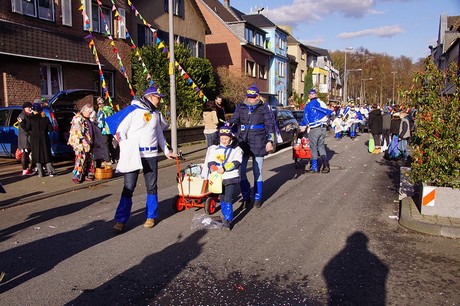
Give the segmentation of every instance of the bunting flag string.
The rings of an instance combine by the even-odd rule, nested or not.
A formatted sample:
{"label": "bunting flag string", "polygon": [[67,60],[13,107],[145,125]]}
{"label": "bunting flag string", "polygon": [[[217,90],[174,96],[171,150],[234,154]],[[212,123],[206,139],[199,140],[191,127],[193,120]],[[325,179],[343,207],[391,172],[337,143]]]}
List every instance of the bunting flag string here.
{"label": "bunting flag string", "polygon": [[[98,0],[97,1],[97,2],[100,14],[104,25],[105,33],[107,37],[110,41],[110,45],[113,47],[112,50],[114,54],[115,54],[118,61],[118,65],[120,66],[120,70],[125,78],[129,87],[131,96],[135,97],[135,94],[130,80],[125,67],[124,66],[118,50],[115,45],[115,43],[112,36],[106,19],[104,13],[103,15],[102,7],[102,3]],[[122,19],[119,17],[118,10],[116,16],[118,15],[119,19],[118,20]]]}
{"label": "bunting flag string", "polygon": [[[143,23],[146,26],[152,31],[155,42],[158,48],[163,50],[163,53],[168,53],[168,58],[170,58],[170,53],[163,41],[158,38],[156,29],[152,28],[151,24],[146,21],[135,7],[130,0],[127,0],[128,5],[130,6],[135,16],[139,18]],[[188,74],[180,65],[176,60],[174,65],[177,69],[188,85],[191,85],[193,89],[197,92],[198,96],[203,99],[203,103],[204,102],[208,101],[208,98],[204,95],[203,91],[199,88]]]}
{"label": "bunting flag string", "polygon": [[126,25],[120,15],[117,8],[114,0],[111,0],[112,4],[112,11],[114,11],[118,21],[125,27],[126,33],[126,39],[130,39],[129,40],[131,44],[131,49],[134,51],[137,58],[143,68],[142,72],[147,75],[146,76],[146,80],[149,81],[149,86],[151,86],[154,84],[154,80],[152,79],[151,74],[144,62],[140,54],[136,45],[131,36],[127,26]]}
{"label": "bunting flag string", "polygon": [[84,30],[87,30],[91,33],[83,38],[86,39],[91,39],[89,43],[88,42],[88,46],[92,52],[93,56],[94,54],[96,64],[98,65],[99,71],[100,80],[102,89],[103,89],[103,98],[108,100],[110,106],[113,107],[112,100],[110,96],[106,82],[103,73],[102,68],[95,45],[92,34],[92,28],[91,30],[89,19],[86,13],[85,9],[84,0],[81,0],[81,5],[78,9],[82,11],[82,13],[84,24]]}

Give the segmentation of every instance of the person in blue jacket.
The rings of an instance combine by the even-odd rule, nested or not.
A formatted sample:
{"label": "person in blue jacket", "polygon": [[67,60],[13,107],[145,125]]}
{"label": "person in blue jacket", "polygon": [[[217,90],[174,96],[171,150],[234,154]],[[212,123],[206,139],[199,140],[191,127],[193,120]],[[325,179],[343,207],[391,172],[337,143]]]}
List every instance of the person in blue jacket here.
{"label": "person in blue jacket", "polygon": [[236,135],[240,146],[243,151],[243,156],[240,168],[240,187],[242,195],[242,209],[245,209],[251,201],[250,192],[250,184],[246,174],[249,157],[252,157],[253,164],[254,186],[254,205],[257,209],[262,205],[263,178],[262,173],[264,156],[269,152],[273,150],[273,144],[275,140],[275,124],[273,115],[269,105],[261,100],[259,88],[255,85],[248,87],[246,94],[246,98],[238,105],[228,123],[236,128]]}
{"label": "person in blue jacket", "polygon": [[332,115],[332,111],[327,108],[326,104],[317,97],[317,93],[315,89],[311,89],[309,92],[309,96],[310,102],[305,106],[303,118],[300,124],[302,133],[308,128],[308,136],[312,157],[310,170],[313,172],[319,172],[318,158],[321,158],[322,164],[321,172],[326,173],[330,172],[330,168],[325,147],[325,141],[327,129],[328,116]]}

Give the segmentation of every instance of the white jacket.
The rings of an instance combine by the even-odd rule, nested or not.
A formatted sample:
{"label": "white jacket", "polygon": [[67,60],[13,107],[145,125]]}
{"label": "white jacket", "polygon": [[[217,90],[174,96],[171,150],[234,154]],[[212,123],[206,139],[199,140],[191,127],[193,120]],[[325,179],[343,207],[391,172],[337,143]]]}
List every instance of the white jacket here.
{"label": "white jacket", "polygon": [[[224,167],[225,171],[223,174],[224,185],[226,180],[234,179],[239,177],[239,165],[241,164],[242,160],[243,153],[242,149],[238,146],[234,148],[228,147],[224,147],[220,145],[213,145],[208,148],[205,161],[203,167],[202,177],[207,178],[210,172],[211,172],[208,166],[210,162],[215,162],[218,167]],[[236,168],[232,167],[232,162],[234,165],[237,161],[238,167]]]}
{"label": "white jacket", "polygon": [[138,101],[134,100],[131,104],[140,107],[135,109],[125,117],[118,127],[117,132],[120,142],[120,158],[117,167],[117,172],[129,172],[142,169],[141,157],[151,157],[158,156],[159,148],[163,151],[165,155],[170,152],[163,134],[163,130],[165,126],[165,121],[158,110],[151,112],[147,109]]}

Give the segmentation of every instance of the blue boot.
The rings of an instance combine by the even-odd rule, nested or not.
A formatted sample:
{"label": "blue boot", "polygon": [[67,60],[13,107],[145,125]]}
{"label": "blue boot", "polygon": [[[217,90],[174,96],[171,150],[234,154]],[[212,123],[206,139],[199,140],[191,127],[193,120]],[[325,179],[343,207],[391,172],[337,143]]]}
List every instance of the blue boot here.
{"label": "blue boot", "polygon": [[232,203],[226,202],[221,202],[220,204],[223,216],[223,219],[231,222],[233,219],[233,208]]}
{"label": "blue boot", "polygon": [[257,181],[254,186],[254,200],[255,200],[254,205],[257,209],[258,208],[261,206],[262,199],[263,181]]}
{"label": "blue boot", "polygon": [[146,205],[146,218],[149,219],[153,219],[157,218],[158,214],[158,199],[157,194],[147,194]]}
{"label": "blue boot", "polygon": [[312,159],[311,162],[311,172],[318,172],[318,164],[316,159]]}
{"label": "blue boot", "polygon": [[128,220],[129,219],[132,206],[132,198],[130,197],[123,197],[123,195],[120,199],[115,215],[115,221],[125,224]]}

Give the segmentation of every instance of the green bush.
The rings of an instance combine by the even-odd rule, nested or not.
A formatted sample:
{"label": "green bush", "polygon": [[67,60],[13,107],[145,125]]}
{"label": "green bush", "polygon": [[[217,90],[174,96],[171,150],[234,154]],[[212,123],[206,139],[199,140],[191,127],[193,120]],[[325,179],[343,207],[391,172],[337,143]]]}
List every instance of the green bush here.
{"label": "green bush", "polygon": [[[140,47],[139,52],[146,67],[144,68],[136,55],[133,53],[132,57],[133,69],[133,84],[136,93],[143,93],[150,83],[146,78],[146,72],[149,71],[155,83],[160,89],[165,96],[164,103],[160,104],[160,108],[169,121],[170,95],[170,87],[169,64],[168,53],[158,48],[156,45]],[[192,57],[190,49],[177,43],[174,48],[175,52],[175,59],[208,99],[215,99],[216,85],[213,68],[209,60],[205,59]],[[177,123],[178,127],[195,126],[201,122],[204,99],[198,93],[184,78],[176,67],[175,75],[176,83],[176,105]]]}
{"label": "green bush", "polygon": [[439,70],[431,59],[426,59],[424,71],[415,73],[413,80],[414,84],[411,90],[406,91],[404,95],[418,110],[416,118],[416,128],[413,145],[412,178],[415,183],[423,182],[434,186],[459,188],[460,184],[459,174],[460,170],[460,113],[459,92],[460,80],[458,67],[454,64],[450,65],[448,69]]}

